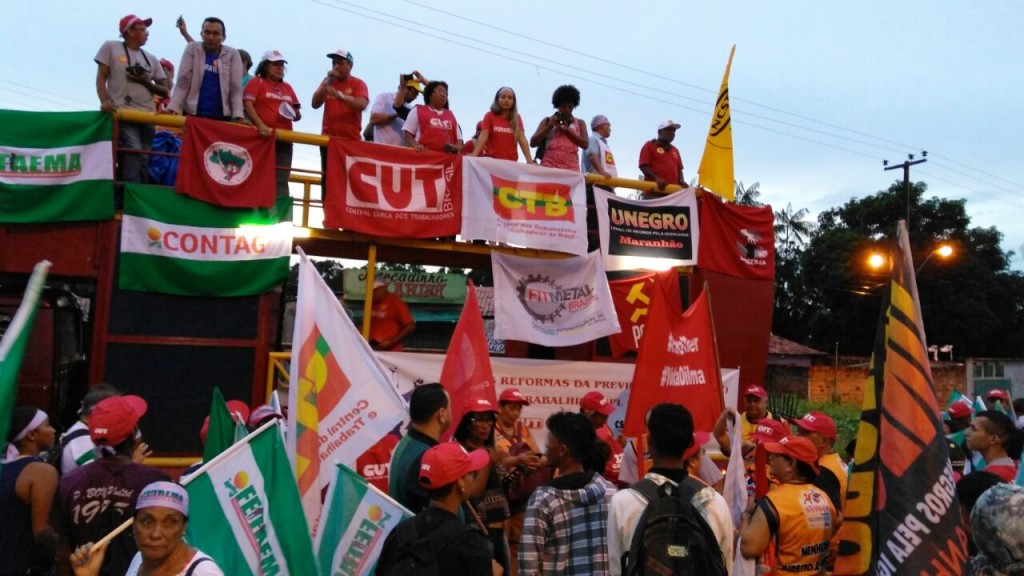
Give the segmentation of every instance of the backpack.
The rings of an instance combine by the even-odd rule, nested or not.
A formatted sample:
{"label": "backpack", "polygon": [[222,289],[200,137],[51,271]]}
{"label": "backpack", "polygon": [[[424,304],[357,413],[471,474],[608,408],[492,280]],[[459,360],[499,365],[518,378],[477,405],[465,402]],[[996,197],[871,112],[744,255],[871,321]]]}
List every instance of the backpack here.
{"label": "backpack", "polygon": [[382,576],[442,576],[436,559],[451,542],[474,528],[460,521],[454,521],[443,524],[439,529],[422,537],[419,536],[416,525],[418,518],[414,517],[400,523],[395,528],[395,562],[384,572],[376,572]]}
{"label": "backpack", "polygon": [[44,461],[56,468],[58,475],[63,475],[62,464],[62,458],[64,450],[69,443],[77,438],[89,435],[89,429],[81,428],[70,433],[66,433],[58,438],[53,447],[45,454]]}
{"label": "backpack", "polygon": [[629,550],[621,559],[624,576],[647,575],[676,575],[726,576],[725,561],[714,534],[704,518],[691,502],[692,497],[705,485],[692,478],[688,478],[678,486],[670,482],[660,485],[646,478],[630,486],[645,497],[648,503],[638,522]]}

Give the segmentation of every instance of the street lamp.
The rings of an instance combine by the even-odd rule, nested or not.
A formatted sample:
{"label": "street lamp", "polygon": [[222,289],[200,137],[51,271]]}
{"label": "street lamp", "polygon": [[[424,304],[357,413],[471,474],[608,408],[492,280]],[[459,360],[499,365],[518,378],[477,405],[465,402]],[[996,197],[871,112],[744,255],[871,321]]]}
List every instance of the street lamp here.
{"label": "street lamp", "polygon": [[937,248],[929,253],[925,260],[917,267],[915,273],[919,273],[926,264],[936,255],[943,259],[946,259],[953,255],[954,251],[951,245],[946,243],[943,243]]}

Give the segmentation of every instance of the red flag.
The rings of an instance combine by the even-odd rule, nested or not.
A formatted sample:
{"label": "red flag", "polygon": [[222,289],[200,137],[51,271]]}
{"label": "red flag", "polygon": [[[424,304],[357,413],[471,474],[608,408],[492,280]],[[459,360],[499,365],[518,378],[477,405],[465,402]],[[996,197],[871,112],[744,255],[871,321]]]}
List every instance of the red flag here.
{"label": "red flag", "polygon": [[640,349],[630,390],[624,432],[625,436],[636,437],[645,432],[644,418],[649,409],[660,403],[671,402],[684,405],[693,415],[695,430],[711,430],[724,405],[720,375],[716,357],[714,337],[707,292],[703,291],[684,314],[671,308],[663,291],[659,289],[655,294]]}
{"label": "red flag", "polygon": [[324,228],[339,228],[380,236],[411,238],[431,238],[457,235],[461,229],[461,182],[462,156],[426,151],[420,152],[407,148],[331,138],[328,147],[328,187],[324,205]]}
{"label": "red flag", "polygon": [[440,381],[449,393],[453,418],[453,425],[448,431],[453,433],[464,412],[464,405],[467,400],[479,398],[485,399],[497,406],[497,401],[484,324],[473,284],[470,282],[466,301],[448,348],[441,374]]}
{"label": "red flag", "polygon": [[770,206],[756,207],[728,204],[709,193],[701,196],[700,213],[700,237],[698,264],[700,268],[738,277],[756,279],[773,279],[775,274],[774,214]]}
{"label": "red flag", "polygon": [[274,207],[276,200],[275,169],[275,142],[273,138],[259,139],[258,133],[249,126],[211,120],[190,116],[186,121],[175,189],[178,192],[208,203],[226,207]]}
{"label": "red flag", "polygon": [[[651,305],[652,298],[656,285],[654,272],[608,282],[616,312],[622,332],[608,336],[613,356],[619,357],[630,351],[637,351],[644,331]],[[678,276],[674,269],[666,272],[676,277],[674,284],[675,288],[666,290],[665,294],[670,298],[669,309],[678,310],[682,309],[678,286]]]}

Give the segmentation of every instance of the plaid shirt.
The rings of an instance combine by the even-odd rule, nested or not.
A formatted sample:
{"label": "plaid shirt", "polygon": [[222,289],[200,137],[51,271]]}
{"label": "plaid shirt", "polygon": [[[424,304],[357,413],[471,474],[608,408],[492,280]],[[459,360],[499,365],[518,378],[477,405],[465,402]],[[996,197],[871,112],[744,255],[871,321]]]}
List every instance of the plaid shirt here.
{"label": "plaid shirt", "polygon": [[587,482],[575,488],[563,488],[559,486],[571,485],[573,478],[563,477],[537,489],[531,496],[526,511],[519,553],[519,572],[521,576],[550,575],[577,575],[606,576],[609,571],[607,536],[608,504],[616,490],[615,486],[598,474],[592,474]]}

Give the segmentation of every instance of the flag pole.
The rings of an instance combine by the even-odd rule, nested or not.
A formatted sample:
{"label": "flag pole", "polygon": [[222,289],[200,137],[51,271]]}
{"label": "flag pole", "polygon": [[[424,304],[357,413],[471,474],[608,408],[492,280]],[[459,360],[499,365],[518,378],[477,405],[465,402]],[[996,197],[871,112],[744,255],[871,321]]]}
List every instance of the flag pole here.
{"label": "flag pole", "polygon": [[716,368],[718,372],[719,385],[718,392],[722,406],[724,406],[724,392],[721,385],[722,378],[721,375],[721,367],[717,342],[717,333],[714,320],[711,297],[709,286],[706,279],[703,284],[703,289],[706,299],[709,319],[711,324],[713,344]]}

